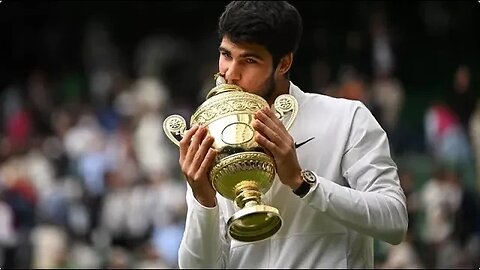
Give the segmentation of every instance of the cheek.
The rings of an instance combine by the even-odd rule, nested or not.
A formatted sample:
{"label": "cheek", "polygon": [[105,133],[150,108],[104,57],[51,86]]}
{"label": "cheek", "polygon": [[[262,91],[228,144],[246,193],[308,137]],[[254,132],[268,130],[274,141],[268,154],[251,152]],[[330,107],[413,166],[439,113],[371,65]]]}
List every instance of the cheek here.
{"label": "cheek", "polygon": [[268,74],[267,72],[262,70],[263,71],[258,71],[249,73],[247,74],[243,74],[246,76],[242,77],[243,84],[244,83],[248,89],[252,89],[253,92],[260,93],[265,89],[268,84],[269,78]]}
{"label": "cheek", "polygon": [[264,88],[265,82],[264,78],[258,78],[258,77],[249,81],[251,81],[251,88],[256,90],[255,91],[255,92],[260,93],[262,92]]}
{"label": "cheek", "polygon": [[225,74],[227,70],[227,65],[225,61],[224,61],[222,57],[219,57],[218,63],[218,67],[219,71],[221,74]]}

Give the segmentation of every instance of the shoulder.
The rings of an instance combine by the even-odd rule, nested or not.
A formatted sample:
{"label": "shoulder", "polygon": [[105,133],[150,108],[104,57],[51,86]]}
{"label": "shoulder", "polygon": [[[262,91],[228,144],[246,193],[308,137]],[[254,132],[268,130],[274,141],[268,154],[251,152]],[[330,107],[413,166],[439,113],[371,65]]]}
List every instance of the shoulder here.
{"label": "shoulder", "polygon": [[343,98],[334,97],[316,93],[304,93],[304,99],[301,106],[308,110],[312,110],[333,116],[353,118],[359,110],[365,111],[369,111],[367,107],[360,101],[356,100],[351,100]]}
{"label": "shoulder", "polygon": [[335,121],[351,119],[359,117],[364,118],[364,117],[369,118],[373,117],[370,111],[363,102],[356,100],[352,100],[344,98],[334,97],[319,93],[305,92],[291,82],[290,93],[297,99],[299,106],[304,113],[321,117],[324,119],[329,118]]}

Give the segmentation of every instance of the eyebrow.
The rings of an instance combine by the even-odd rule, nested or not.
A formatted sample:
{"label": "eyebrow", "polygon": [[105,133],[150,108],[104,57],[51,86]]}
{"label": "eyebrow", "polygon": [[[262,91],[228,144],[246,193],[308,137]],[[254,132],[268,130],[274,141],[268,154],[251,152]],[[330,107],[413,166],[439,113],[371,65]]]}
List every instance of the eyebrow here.
{"label": "eyebrow", "polygon": [[[252,52],[246,52],[241,54],[240,53],[240,57],[247,58],[247,57],[251,57],[259,59],[259,60],[263,60],[263,56],[262,58],[259,54]],[[221,46],[219,48],[220,53],[221,52],[223,52],[229,54],[227,55],[231,55],[231,52],[227,49]]]}

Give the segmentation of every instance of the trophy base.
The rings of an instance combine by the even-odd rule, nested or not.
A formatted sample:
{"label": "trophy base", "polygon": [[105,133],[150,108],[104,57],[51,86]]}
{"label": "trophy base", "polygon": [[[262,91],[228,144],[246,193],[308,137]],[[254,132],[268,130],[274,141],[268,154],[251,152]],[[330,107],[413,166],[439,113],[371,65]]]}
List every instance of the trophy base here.
{"label": "trophy base", "polygon": [[282,220],[277,209],[273,207],[265,205],[257,205],[253,206],[247,206],[238,211],[233,215],[230,218],[227,223],[228,231],[229,236],[237,241],[248,242],[253,242],[263,240],[275,234],[282,226]]}

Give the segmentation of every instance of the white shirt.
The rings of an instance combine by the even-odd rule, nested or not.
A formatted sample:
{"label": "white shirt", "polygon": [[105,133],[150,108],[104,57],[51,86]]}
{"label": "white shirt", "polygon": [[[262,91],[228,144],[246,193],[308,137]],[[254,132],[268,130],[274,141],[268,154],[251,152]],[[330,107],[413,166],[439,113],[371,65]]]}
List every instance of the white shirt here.
{"label": "white shirt", "polygon": [[277,175],[271,188],[265,195],[264,203],[278,209],[283,221],[281,229],[273,236],[265,240],[249,243],[232,240],[226,235],[226,223],[229,217],[236,212],[232,202],[217,193],[217,205],[211,208],[205,207],[196,201],[189,186],[186,197],[188,208],[185,231],[179,250],[179,268],[370,268],[374,268],[373,255],[373,237],[396,245],[402,241],[406,232],[408,223],[405,196],[400,186],[396,165],[391,158],[388,140],[384,131],[369,111],[361,102],[303,92],[291,82],[289,91],[299,102],[299,112],[289,131],[296,142],[302,142],[312,137],[315,138],[297,149],[297,154],[301,167],[316,172],[318,184],[303,198],[296,196],[291,189],[280,182]]}

